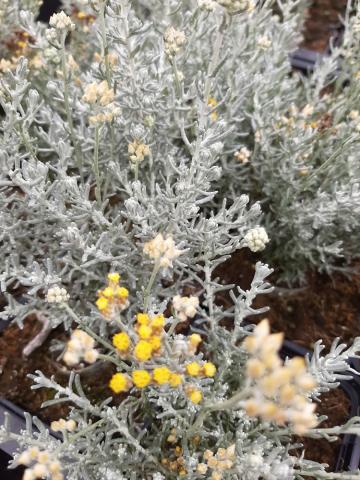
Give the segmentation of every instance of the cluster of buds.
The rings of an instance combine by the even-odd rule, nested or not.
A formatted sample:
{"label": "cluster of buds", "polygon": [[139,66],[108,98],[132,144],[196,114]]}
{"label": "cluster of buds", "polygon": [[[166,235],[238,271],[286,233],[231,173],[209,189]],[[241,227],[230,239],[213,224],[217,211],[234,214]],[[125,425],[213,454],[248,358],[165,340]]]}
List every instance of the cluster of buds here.
{"label": "cluster of buds", "polygon": [[70,420],[66,420],[62,418],[58,420],[51,422],[51,426],[50,424],[51,429],[55,432],[65,432],[63,431],[71,432],[75,431],[77,425],[75,421],[71,419]]}
{"label": "cluster of buds", "polygon": [[242,147],[234,153],[234,158],[241,163],[244,164],[248,163],[251,155],[251,151],[245,147]]}
{"label": "cluster of buds", "polygon": [[266,231],[263,227],[257,227],[249,230],[246,234],[244,238],[245,244],[251,251],[256,252],[261,251],[265,249],[266,245],[269,241],[269,238]]}
{"label": "cluster of buds", "polygon": [[110,321],[119,313],[124,310],[129,306],[129,301],[128,299],[129,293],[127,289],[119,285],[120,279],[120,275],[116,272],[108,274],[108,285],[102,290],[98,291],[97,295],[99,297],[96,302],[97,309],[103,314],[104,318]]}
{"label": "cluster of buds", "polygon": [[272,44],[272,42],[267,36],[263,35],[265,36],[260,36],[257,40],[257,45],[260,49],[265,50],[267,50]]}
{"label": "cluster of buds", "polygon": [[197,465],[197,473],[204,475],[207,473],[208,469],[212,470],[211,477],[210,475],[211,480],[221,480],[223,477],[223,472],[229,470],[233,467],[235,458],[235,443],[227,448],[219,448],[215,454],[210,450],[206,450],[203,455],[203,462]]}
{"label": "cluster of buds", "polygon": [[61,467],[60,463],[56,458],[55,460],[49,451],[41,451],[36,447],[30,447],[30,448],[21,453],[17,459],[17,464],[27,466],[23,476],[23,480],[31,480],[47,478],[51,480],[64,480],[64,476],[61,472]]}
{"label": "cluster of buds", "polygon": [[167,268],[172,267],[172,260],[180,256],[184,252],[177,248],[174,241],[170,235],[165,238],[160,232],[155,238],[145,243],[143,248],[143,252],[151,258],[159,262],[159,266],[163,268]]}
{"label": "cluster of buds", "polygon": [[253,11],[255,7],[255,3],[254,0],[217,0],[217,3],[227,9],[231,13],[248,11],[249,12]]}
{"label": "cluster of buds", "polygon": [[50,26],[56,29],[57,30],[65,30],[72,31],[75,29],[75,25],[72,21],[70,17],[66,15],[65,11],[61,11],[61,12],[53,14],[50,19],[49,22]]}
{"label": "cluster of buds", "polygon": [[246,365],[248,379],[252,380],[253,397],[244,403],[245,411],[251,416],[258,416],[267,421],[273,421],[280,425],[287,423],[291,425],[295,433],[300,435],[317,425],[317,419],[314,413],[316,405],[310,402],[308,397],[310,392],[316,387],[316,383],[312,376],[307,372],[305,361],[302,357],[295,357],[283,364],[278,354],[283,341],[283,334],[271,334],[268,320],[264,319],[255,327],[253,335],[246,338],[243,344],[246,350],[251,356]]}
{"label": "cluster of buds", "polygon": [[176,30],[174,27],[171,26],[166,29],[164,36],[165,48],[165,52],[169,59],[172,60],[180,50],[185,43],[186,39],[184,32]]}
{"label": "cluster of buds", "polygon": [[211,12],[215,10],[217,6],[217,4],[215,0],[198,0],[198,2],[199,8],[205,11]]}
{"label": "cluster of buds", "polygon": [[145,157],[149,157],[151,152],[149,146],[145,144],[140,142],[139,140],[135,139],[133,142],[129,143],[128,148],[128,152],[130,161],[134,164],[138,164],[144,161]]}
{"label": "cluster of buds", "polygon": [[89,118],[90,124],[96,124],[101,123],[110,122],[121,113],[120,108],[117,107],[114,102],[115,94],[113,89],[108,86],[107,82],[105,80],[99,83],[93,82],[86,86],[82,100],[92,106],[96,111],[95,115],[91,115]]}
{"label": "cluster of buds", "polygon": [[[183,451],[180,445],[177,445],[176,447],[170,450],[170,458],[162,458],[161,462],[163,466],[179,476],[182,477],[186,476],[188,472],[185,467],[185,460],[183,456]],[[176,431],[174,428],[173,430],[175,433]],[[168,443],[174,443],[173,441]]]}
{"label": "cluster of buds", "polygon": [[64,362],[69,366],[73,366],[79,364],[81,360],[91,364],[97,360],[98,356],[98,351],[94,348],[95,344],[95,340],[85,332],[79,329],[75,329],[72,334],[70,341],[67,343],[66,350],[63,357]]}
{"label": "cluster of buds", "polygon": [[70,297],[65,288],[61,288],[57,286],[53,287],[51,287],[47,292],[46,297],[46,301],[49,303],[64,303],[68,301]]}
{"label": "cluster of buds", "polygon": [[173,297],[173,307],[179,320],[183,322],[187,320],[188,318],[192,318],[196,315],[197,309],[199,305],[199,301],[198,297],[194,296],[183,296],[177,295]]}

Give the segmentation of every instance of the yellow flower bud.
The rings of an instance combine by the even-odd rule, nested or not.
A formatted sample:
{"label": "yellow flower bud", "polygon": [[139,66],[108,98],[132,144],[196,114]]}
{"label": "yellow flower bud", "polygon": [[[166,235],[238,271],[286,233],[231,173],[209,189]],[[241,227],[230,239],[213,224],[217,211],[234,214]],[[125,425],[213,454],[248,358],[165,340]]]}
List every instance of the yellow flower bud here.
{"label": "yellow flower bud", "polygon": [[136,346],[134,352],[136,358],[140,361],[146,361],[150,359],[152,354],[152,345],[148,342],[144,340],[141,340]]}
{"label": "yellow flower bud", "polygon": [[151,382],[151,375],[145,370],[136,370],[132,372],[132,378],[133,382],[136,387],[141,389],[147,387]]}
{"label": "yellow flower bud", "polygon": [[197,363],[196,362],[192,362],[186,366],[186,372],[191,376],[197,376],[199,375],[201,370],[201,366]]}
{"label": "yellow flower bud", "polygon": [[171,374],[170,370],[166,367],[158,367],[153,370],[153,375],[154,379],[157,384],[162,385],[168,383],[170,378]]}
{"label": "yellow flower bud", "polygon": [[121,373],[117,373],[112,376],[112,377],[109,383],[110,388],[116,393],[118,394],[119,393],[128,391],[131,385],[128,377],[125,375]]}
{"label": "yellow flower bud", "polygon": [[124,352],[128,350],[130,346],[131,342],[129,337],[127,333],[123,332],[121,332],[114,335],[112,341],[113,344],[119,351]]}

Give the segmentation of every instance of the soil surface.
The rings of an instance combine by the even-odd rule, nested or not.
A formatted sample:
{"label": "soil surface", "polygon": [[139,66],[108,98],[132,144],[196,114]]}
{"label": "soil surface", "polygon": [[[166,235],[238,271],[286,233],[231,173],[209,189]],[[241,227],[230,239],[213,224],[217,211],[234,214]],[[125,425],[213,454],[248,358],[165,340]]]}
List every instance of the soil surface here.
{"label": "soil surface", "polygon": [[302,46],[306,48],[320,52],[324,52],[327,48],[331,37],[337,37],[341,28],[341,15],[343,15],[345,11],[347,2],[346,0],[314,0],[308,11],[304,34],[304,40]]}

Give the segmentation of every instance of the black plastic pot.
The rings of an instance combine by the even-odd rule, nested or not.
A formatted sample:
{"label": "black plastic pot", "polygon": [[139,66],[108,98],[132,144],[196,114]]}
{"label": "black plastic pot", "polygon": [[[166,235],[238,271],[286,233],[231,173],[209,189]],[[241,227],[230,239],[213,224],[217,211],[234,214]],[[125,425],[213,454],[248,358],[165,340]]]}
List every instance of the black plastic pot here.
{"label": "black plastic pot", "polygon": [[[346,434],[343,437],[336,464],[335,471],[353,471],[358,469],[360,465],[360,436]],[[353,374],[351,380],[340,382],[340,387],[349,398],[351,407],[350,406],[349,418],[360,415],[360,380],[358,375]],[[285,339],[281,353],[282,357],[304,356],[308,355],[311,356],[311,352],[307,350],[307,349]],[[357,371],[360,372],[360,361],[354,358],[351,362],[352,367]]]}

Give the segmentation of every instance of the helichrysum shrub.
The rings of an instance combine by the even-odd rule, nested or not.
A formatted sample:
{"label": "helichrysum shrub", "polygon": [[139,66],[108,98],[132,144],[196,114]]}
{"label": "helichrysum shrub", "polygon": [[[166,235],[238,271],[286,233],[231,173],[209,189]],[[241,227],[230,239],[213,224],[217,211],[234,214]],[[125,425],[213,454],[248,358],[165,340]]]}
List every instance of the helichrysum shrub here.
{"label": "helichrysum shrub", "polygon": [[[64,367],[74,370],[66,387],[36,372],[33,388],[52,388],[56,397],[45,403],[69,402],[72,407],[69,418],[56,421],[50,428],[62,434],[63,441],[51,437],[37,419],[33,420],[41,433],[32,433],[30,417],[27,432],[18,438],[4,425],[0,438],[17,438],[21,447],[13,462],[26,466],[24,479],[102,479],[225,478],[254,479],[339,478],[339,474],[326,473],[323,465],[308,461],[296,453],[292,434],[332,438],[341,433],[358,433],[359,421],[354,419],[342,427],[321,428],[315,409],[318,396],[348,375],[347,359],[359,350],[358,339],[350,349],[337,344],[325,357],[320,342],[311,360],[280,360],[281,334],[271,334],[266,319],[253,330],[242,322],[247,317],[264,311],[251,307],[256,295],[271,291],[266,279],[271,272],[268,266],[257,262],[251,288],[231,290],[232,305],[226,309],[217,305],[217,293],[233,289],[213,276],[214,269],[240,247],[262,252],[279,233],[270,217],[263,226],[259,204],[236,192],[242,188],[266,204],[265,213],[269,216],[268,197],[252,183],[255,173],[242,174],[244,165],[258,166],[258,179],[267,177],[266,165],[275,148],[285,156],[282,140],[269,139],[265,134],[278,105],[280,111],[305,94],[298,79],[289,78],[287,54],[297,43],[301,12],[299,1],[280,5],[281,20],[268,6],[259,7],[250,1],[139,2],[95,0],[63,3],[67,11],[54,14],[48,27],[35,22],[33,14],[4,5],[19,20],[8,27],[10,34],[22,34],[21,52],[10,50],[1,67],[0,100],[4,113],[1,125],[1,251],[4,262],[0,285],[9,302],[3,317],[13,315],[20,322],[33,311],[47,328],[63,323],[70,331],[61,356]],[[105,362],[114,367],[109,384],[115,402],[110,398],[89,401],[79,381],[83,367],[94,371]],[[309,88],[319,88],[318,72]],[[177,325],[188,326],[180,335]],[[358,478],[349,473],[340,478]],[[287,48],[275,49],[276,43]]]}

